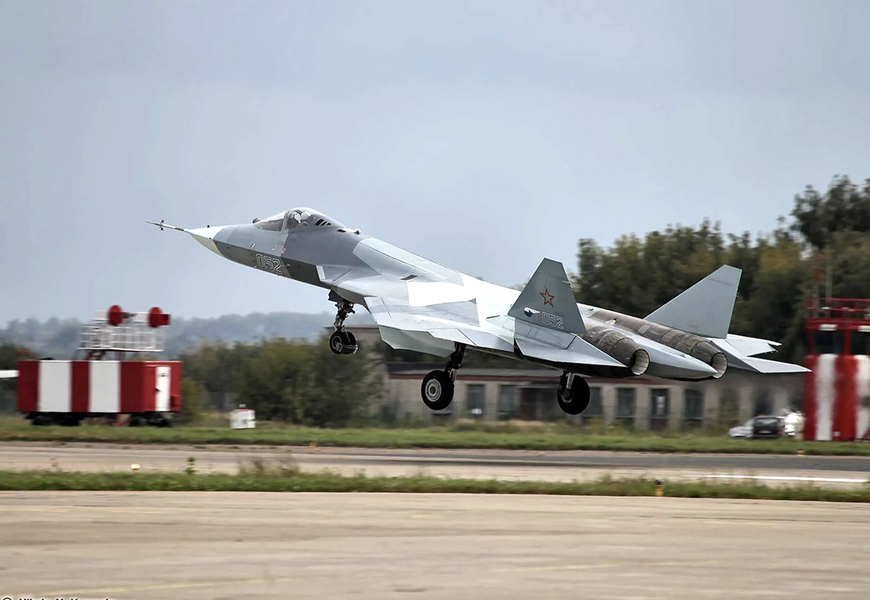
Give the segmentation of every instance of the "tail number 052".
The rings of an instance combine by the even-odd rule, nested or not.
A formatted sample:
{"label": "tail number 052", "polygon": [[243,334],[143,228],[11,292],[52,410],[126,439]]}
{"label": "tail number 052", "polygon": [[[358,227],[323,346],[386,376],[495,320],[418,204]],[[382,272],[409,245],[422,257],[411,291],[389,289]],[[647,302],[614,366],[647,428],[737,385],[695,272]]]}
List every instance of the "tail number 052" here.
{"label": "tail number 052", "polygon": [[256,254],[256,263],[257,267],[266,271],[276,273],[281,273],[281,263],[279,259],[259,254]]}
{"label": "tail number 052", "polygon": [[542,312],[541,315],[543,324],[559,329],[563,329],[564,325],[563,319],[561,316],[545,312]]}

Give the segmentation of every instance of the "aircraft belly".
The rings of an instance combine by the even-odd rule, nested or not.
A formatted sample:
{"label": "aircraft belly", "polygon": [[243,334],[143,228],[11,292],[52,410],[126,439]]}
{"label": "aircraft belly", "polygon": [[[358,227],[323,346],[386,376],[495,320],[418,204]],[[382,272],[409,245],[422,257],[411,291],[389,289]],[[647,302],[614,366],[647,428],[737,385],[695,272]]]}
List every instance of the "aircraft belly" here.
{"label": "aircraft belly", "polygon": [[393,349],[402,350],[409,350],[441,357],[447,357],[456,349],[453,341],[435,338],[425,331],[412,331],[391,326],[379,325],[379,330],[382,340]]}

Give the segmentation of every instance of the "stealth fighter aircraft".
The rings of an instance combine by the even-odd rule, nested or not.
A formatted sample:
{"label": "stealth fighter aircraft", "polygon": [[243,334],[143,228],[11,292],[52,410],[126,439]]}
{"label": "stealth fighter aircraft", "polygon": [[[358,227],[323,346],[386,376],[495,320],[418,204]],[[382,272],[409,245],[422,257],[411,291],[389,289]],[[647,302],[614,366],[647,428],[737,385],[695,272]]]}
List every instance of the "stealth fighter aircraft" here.
{"label": "stealth fighter aircraft", "polygon": [[353,333],[345,329],[345,321],[359,304],[373,316],[383,340],[391,347],[445,357],[445,368],[430,372],[422,381],[421,394],[424,405],[433,410],[444,410],[453,400],[455,378],[467,348],[540,364],[563,371],[555,401],[569,415],[580,414],[590,403],[590,390],[584,375],[614,378],[651,377],[676,380],[700,380],[721,378],[729,367],[763,373],[804,373],[806,368],[756,357],[776,350],[777,342],[728,334],[741,271],[725,265],[642,319],[602,308],[577,303],[562,263],[544,258],[522,292],[484,282],[377,239],[310,208],[296,208],[252,223],[189,229],[148,221],[155,226],[186,232],[211,251],[238,264],[323,288],[338,310],[329,344],[336,354],[353,354],[359,349]]}

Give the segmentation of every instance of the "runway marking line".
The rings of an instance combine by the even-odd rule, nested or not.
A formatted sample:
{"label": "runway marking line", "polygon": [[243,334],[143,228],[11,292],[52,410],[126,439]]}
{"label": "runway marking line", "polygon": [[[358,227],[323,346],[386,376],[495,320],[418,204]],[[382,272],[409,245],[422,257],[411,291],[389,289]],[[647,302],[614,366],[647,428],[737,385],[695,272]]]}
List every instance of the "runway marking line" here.
{"label": "runway marking line", "polygon": [[842,478],[820,477],[786,476],[743,475],[705,475],[701,478],[708,479],[743,479],[764,480],[787,481],[821,482],[834,483],[857,483],[862,484],[867,482],[869,478],[856,479],[858,478]]}
{"label": "runway marking line", "polygon": [[[534,572],[551,571],[574,570],[586,570],[604,568],[623,568],[629,566],[637,566],[637,561],[624,561],[620,562],[603,563],[584,565],[552,565],[536,567],[518,567],[492,570],[495,572]],[[665,561],[661,562],[644,563],[644,566],[660,567],[673,566],[700,566],[718,564],[718,561]]]}
{"label": "runway marking line", "polygon": [[108,593],[125,593],[145,591],[187,589],[236,585],[245,585],[265,583],[281,583],[294,581],[294,578],[286,577],[259,577],[254,578],[205,582],[175,583],[158,584],[154,585],[107,588],[97,588],[73,590],[53,591],[36,594],[13,594],[12,597],[60,597],[67,595],[79,596],[84,595],[95,595],[102,596]]}

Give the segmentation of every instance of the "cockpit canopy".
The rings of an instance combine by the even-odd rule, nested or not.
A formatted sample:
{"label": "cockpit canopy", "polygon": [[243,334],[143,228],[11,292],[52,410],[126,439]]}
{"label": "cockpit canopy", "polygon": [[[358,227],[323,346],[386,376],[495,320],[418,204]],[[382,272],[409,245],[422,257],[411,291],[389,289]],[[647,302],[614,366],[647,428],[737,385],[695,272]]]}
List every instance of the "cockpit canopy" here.
{"label": "cockpit canopy", "polygon": [[255,219],[253,225],[258,228],[269,231],[290,231],[295,229],[311,227],[311,228],[332,226],[345,227],[344,225],[329,217],[317,211],[307,208],[302,207],[292,209],[288,211],[277,214],[262,220]]}

